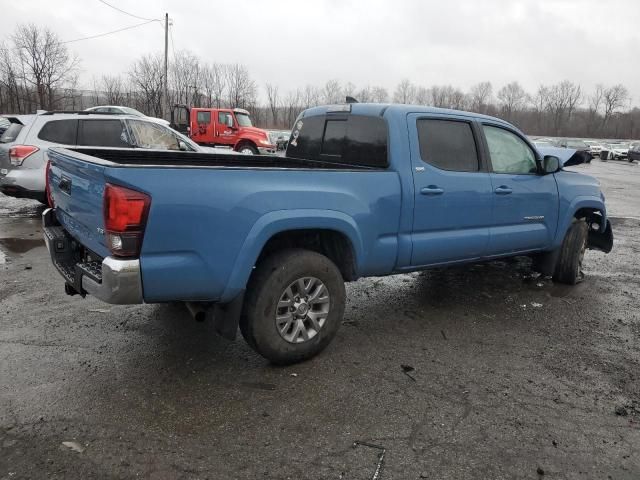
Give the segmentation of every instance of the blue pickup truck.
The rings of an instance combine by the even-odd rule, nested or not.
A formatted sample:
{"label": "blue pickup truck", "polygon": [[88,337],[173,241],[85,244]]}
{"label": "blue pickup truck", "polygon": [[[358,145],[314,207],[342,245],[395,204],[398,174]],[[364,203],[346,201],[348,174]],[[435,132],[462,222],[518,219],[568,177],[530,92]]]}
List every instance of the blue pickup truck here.
{"label": "blue pickup truck", "polygon": [[273,363],[286,364],[310,358],[326,347],[339,329],[345,306],[345,281],[521,255],[532,256],[534,268],[569,285],[581,281],[585,248],[612,251],[613,235],[598,181],[588,176],[563,170],[558,157],[542,156],[520,131],[500,119],[457,111],[401,105],[348,104],[307,109],[295,122],[285,157],[159,152],[125,149],[50,149],[46,183],[51,208],[43,212],[44,236],[54,264],[64,278],[67,294],[93,295],[106,302],[123,304],[185,302],[196,319],[212,319],[219,333],[234,339],[238,326],[249,345]]}

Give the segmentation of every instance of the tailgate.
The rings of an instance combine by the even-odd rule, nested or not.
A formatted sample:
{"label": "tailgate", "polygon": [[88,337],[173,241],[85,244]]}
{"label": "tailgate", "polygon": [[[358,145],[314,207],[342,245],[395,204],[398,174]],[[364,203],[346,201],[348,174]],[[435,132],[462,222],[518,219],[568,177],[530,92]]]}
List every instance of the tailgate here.
{"label": "tailgate", "polygon": [[48,150],[48,155],[51,163],[48,180],[48,184],[55,207],[56,216],[61,225],[81,244],[101,257],[106,257],[110,253],[105,244],[104,233],[103,204],[103,195],[106,181],[104,176],[105,166],[90,162],[93,158],[81,153],[58,148]]}

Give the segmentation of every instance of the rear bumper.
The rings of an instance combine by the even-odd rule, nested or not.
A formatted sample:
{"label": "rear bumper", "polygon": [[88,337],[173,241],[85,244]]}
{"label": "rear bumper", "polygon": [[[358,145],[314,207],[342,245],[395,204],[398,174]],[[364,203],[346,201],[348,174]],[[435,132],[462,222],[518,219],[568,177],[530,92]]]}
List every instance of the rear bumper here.
{"label": "rear bumper", "polygon": [[72,243],[68,241],[69,235],[58,223],[53,209],[49,208],[42,213],[44,239],[54,265],[69,286],[82,295],[89,294],[107,303],[114,304],[136,304],[143,303],[143,297],[140,264],[139,259],[119,259],[112,257],[105,257],[100,263],[96,262],[83,263],[73,261]]}
{"label": "rear bumper", "polygon": [[46,193],[38,190],[30,190],[23,187],[11,184],[4,184],[0,179],[0,192],[5,195],[17,198],[24,198],[37,200],[42,203],[46,203]]}

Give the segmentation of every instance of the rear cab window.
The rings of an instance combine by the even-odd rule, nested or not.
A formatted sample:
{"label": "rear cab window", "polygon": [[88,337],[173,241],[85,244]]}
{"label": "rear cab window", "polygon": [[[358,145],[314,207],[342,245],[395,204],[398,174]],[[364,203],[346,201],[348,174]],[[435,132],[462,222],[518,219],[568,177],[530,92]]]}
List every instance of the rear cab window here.
{"label": "rear cab window", "polygon": [[52,120],[44,124],[37,136],[40,139],[49,142],[66,145],[75,145],[76,143],[78,120],[72,119],[68,119],[66,120]]}
{"label": "rear cab window", "polygon": [[470,122],[445,119],[429,119],[417,119],[417,127],[419,146],[421,159],[426,163],[442,170],[464,172],[478,172],[480,168],[478,149]]}
{"label": "rear cab window", "polygon": [[379,168],[386,168],[388,164],[388,135],[386,121],[380,117],[345,114],[334,115],[330,114],[298,119],[296,123],[287,150],[287,156],[294,158],[317,160],[350,165]]}
{"label": "rear cab window", "polygon": [[124,124],[121,120],[115,119],[97,119],[91,120],[79,120],[78,139],[77,145],[82,146],[95,146],[125,148],[132,146]]}

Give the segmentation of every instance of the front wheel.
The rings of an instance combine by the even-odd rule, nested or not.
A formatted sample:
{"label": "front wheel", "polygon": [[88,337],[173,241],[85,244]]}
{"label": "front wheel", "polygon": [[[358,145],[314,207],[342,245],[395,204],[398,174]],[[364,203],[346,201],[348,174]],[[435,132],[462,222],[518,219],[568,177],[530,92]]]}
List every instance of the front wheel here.
{"label": "front wheel", "polygon": [[302,249],[291,249],[276,253],[268,257],[257,266],[247,287],[244,310],[240,322],[240,328],[244,338],[255,351],[275,364],[293,364],[310,358],[321,352],[335,336],[342,322],[346,298],[344,283],[340,272],[334,263],[322,254]]}
{"label": "front wheel", "polygon": [[243,144],[238,148],[238,152],[241,154],[246,155],[256,155],[259,153],[257,149],[251,145],[249,144]]}
{"label": "front wheel", "polygon": [[583,261],[586,249],[588,233],[588,226],[584,219],[575,219],[565,235],[557,262],[553,278],[558,282],[573,285],[579,283],[584,277],[582,270]]}

